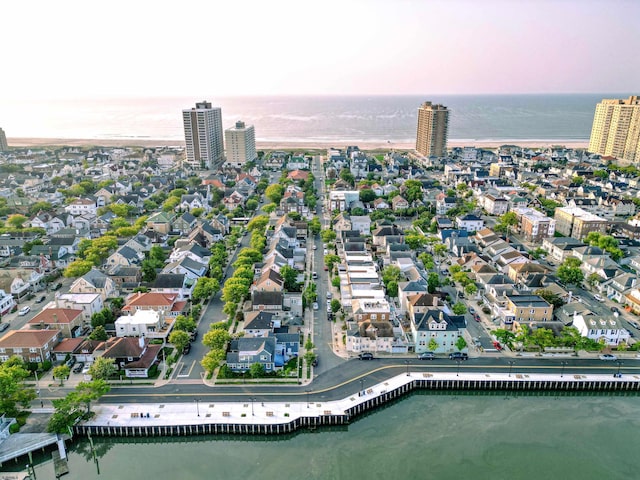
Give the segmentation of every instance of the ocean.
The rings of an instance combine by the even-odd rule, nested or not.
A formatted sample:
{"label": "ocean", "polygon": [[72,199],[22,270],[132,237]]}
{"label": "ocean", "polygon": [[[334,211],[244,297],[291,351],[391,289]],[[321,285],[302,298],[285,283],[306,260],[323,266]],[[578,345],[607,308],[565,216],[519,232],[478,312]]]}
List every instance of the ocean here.
{"label": "ocean", "polygon": [[427,100],[446,105],[450,110],[449,142],[464,143],[502,141],[514,142],[523,141],[556,143],[588,141],[596,103],[603,98],[626,98],[629,94],[494,95],[322,96],[194,97],[84,99],[54,100],[0,100],[0,124],[9,138],[122,139],[144,139],[183,142],[181,110],[194,106],[196,101],[207,100],[221,107],[224,127],[231,127],[238,119],[255,126],[257,142],[292,144],[299,142],[335,143],[339,145],[366,143],[410,144],[415,141],[418,107]]}

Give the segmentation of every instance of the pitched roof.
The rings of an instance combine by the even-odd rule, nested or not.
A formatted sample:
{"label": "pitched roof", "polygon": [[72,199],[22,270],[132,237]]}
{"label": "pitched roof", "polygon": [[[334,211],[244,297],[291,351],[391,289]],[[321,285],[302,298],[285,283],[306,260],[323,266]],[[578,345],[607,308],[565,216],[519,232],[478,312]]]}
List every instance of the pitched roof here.
{"label": "pitched roof", "polygon": [[32,318],[28,323],[34,325],[42,323],[47,324],[66,324],[70,323],[82,315],[83,311],[78,309],[54,308],[48,308],[41,311]]}
{"label": "pitched roof", "polygon": [[59,332],[56,330],[46,330],[15,330],[8,333],[0,339],[0,348],[35,348],[40,347],[58,338]]}

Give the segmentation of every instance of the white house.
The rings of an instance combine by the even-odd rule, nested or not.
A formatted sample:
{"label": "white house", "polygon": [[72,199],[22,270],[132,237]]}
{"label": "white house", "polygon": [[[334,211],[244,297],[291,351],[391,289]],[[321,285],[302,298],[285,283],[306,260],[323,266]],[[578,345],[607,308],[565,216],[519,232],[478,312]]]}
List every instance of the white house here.
{"label": "white house", "polygon": [[166,324],[164,316],[157,311],[153,310],[136,310],[133,315],[125,315],[118,318],[115,322],[116,337],[138,337],[143,336],[147,338],[167,338],[171,327]]}
{"label": "white house", "polygon": [[581,336],[597,341],[602,339],[608,346],[616,346],[621,342],[628,342],[630,336],[628,331],[623,328],[617,316],[611,315],[606,318],[594,315],[590,313],[585,315],[583,311],[582,315],[574,311],[573,321],[573,325],[580,332]]}
{"label": "white house", "polygon": [[91,200],[87,198],[77,198],[66,206],[64,210],[74,216],[82,215],[87,214],[91,214],[95,216],[97,212],[97,206],[95,200]]}
{"label": "white house", "polygon": [[82,310],[83,314],[83,320],[90,322],[92,315],[101,311],[104,307],[103,299],[100,293],[67,293],[57,295],[54,301],[47,305],[47,308],[61,308]]}
{"label": "white house", "polygon": [[484,227],[484,220],[481,218],[473,214],[468,214],[461,217],[460,216],[456,217],[456,222],[457,228],[461,230],[465,230],[468,232],[474,232],[482,230]]}

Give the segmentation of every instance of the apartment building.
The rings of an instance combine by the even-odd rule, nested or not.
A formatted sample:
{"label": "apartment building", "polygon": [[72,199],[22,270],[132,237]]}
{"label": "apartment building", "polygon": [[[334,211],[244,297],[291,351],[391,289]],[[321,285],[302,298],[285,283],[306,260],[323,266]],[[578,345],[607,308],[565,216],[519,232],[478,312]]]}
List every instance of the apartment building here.
{"label": "apartment building", "polygon": [[556,207],[554,218],[556,222],[555,230],[560,234],[580,240],[587,236],[589,232],[596,231],[602,233],[606,233],[608,225],[607,220],[603,218],[590,213],[578,207]]}
{"label": "apartment building", "polygon": [[447,107],[439,104],[432,104],[432,102],[426,101],[418,108],[418,117],[416,147],[417,152],[424,156],[429,157],[431,156],[442,157],[446,155],[449,113]]}
{"label": "apartment building", "polygon": [[596,105],[589,146],[590,152],[613,157],[633,163],[640,161],[640,96],[631,96],[627,99],[604,99]]}
{"label": "apartment building", "polygon": [[519,223],[519,232],[526,241],[533,243],[541,243],[546,237],[553,237],[555,232],[556,224],[555,219],[548,217],[542,213],[534,209],[528,208],[514,208],[512,211],[517,215]]}

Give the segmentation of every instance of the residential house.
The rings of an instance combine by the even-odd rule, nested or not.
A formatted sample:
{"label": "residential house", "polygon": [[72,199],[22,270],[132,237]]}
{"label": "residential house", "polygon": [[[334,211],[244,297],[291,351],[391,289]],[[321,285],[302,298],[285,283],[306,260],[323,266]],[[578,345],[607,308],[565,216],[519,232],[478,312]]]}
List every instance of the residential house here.
{"label": "residential house", "polygon": [[83,327],[90,323],[83,316],[82,310],[69,308],[45,308],[36,314],[28,323],[31,329],[48,330],[55,330],[59,332],[61,337],[68,338],[74,338],[83,335]]}
{"label": "residential house", "polygon": [[626,296],[630,294],[638,282],[638,278],[635,274],[627,273],[621,273],[610,280],[606,285],[606,293],[607,297],[620,303],[624,303]]}
{"label": "residential house", "polygon": [[178,217],[173,223],[173,230],[180,233],[181,235],[185,235],[192,231],[197,224],[197,218],[189,212],[185,212],[182,216]]}
{"label": "residential house", "polygon": [[186,274],[174,273],[159,273],[153,282],[150,287],[152,292],[170,294],[177,293],[179,299],[187,299],[191,297],[196,281]]}
{"label": "residential house", "polygon": [[114,364],[118,370],[124,372],[126,378],[148,378],[151,368],[158,361],[158,357],[163,345],[151,345],[148,340],[141,337],[139,339],[120,337],[107,342],[105,350],[102,356],[105,358],[114,360]]}
{"label": "residential house", "polygon": [[123,266],[127,267],[136,265],[140,265],[144,258],[144,254],[136,252],[135,250],[131,248],[126,246],[122,246],[107,258],[106,265],[110,270],[117,266]]}
{"label": "residential house", "polygon": [[543,240],[542,244],[542,248],[548,252],[547,258],[556,262],[561,263],[569,257],[573,257],[573,252],[575,248],[586,246],[583,242],[574,238],[568,237],[550,237]]}
{"label": "residential house", "polygon": [[512,316],[514,322],[521,324],[542,323],[551,321],[553,318],[553,306],[544,299],[538,295],[515,295],[511,294],[506,296],[507,302],[506,309]]}
{"label": "residential house", "polygon": [[0,316],[5,315],[11,311],[16,305],[13,295],[9,294],[4,290],[0,288]]}
{"label": "residential house", "polygon": [[265,292],[282,292],[284,289],[284,281],[281,275],[276,271],[272,269],[268,269],[261,275],[259,279],[255,281],[251,288],[252,291]]}
{"label": "residential house", "polygon": [[[463,336],[467,326],[465,316],[463,315],[450,315],[441,310],[435,309],[430,309],[422,313],[418,313],[411,317],[410,327],[413,339],[415,343],[415,352],[419,354],[429,351],[436,353],[447,353],[460,351],[457,346],[458,339]],[[435,349],[432,348],[433,339],[435,342]],[[461,351],[467,351],[466,347]]]}
{"label": "residential house", "polygon": [[497,216],[502,215],[507,212],[508,208],[508,203],[506,199],[496,195],[488,193],[480,197],[480,203],[485,210],[489,215],[493,215]]}
{"label": "residential house", "polygon": [[97,207],[95,199],[85,198],[77,198],[65,206],[64,210],[74,216],[82,215],[87,214],[91,214],[95,216],[97,212]]}
{"label": "residential house", "polygon": [[356,216],[352,215],[350,218],[351,227],[350,230],[354,230],[358,231],[362,235],[367,236],[371,234],[371,220],[368,215],[360,216]]}
{"label": "residential house", "polygon": [[273,333],[275,328],[280,328],[280,321],[276,315],[270,312],[260,311],[250,311],[252,312],[247,312],[244,318],[244,323],[243,330],[245,334],[245,337],[266,337]]}
{"label": "residential house", "polygon": [[281,315],[283,310],[283,298],[284,294],[283,292],[257,291],[251,291],[252,311],[263,311],[272,312],[276,315]]}
{"label": "residential house", "polygon": [[129,296],[126,301],[126,305],[122,309],[123,312],[134,312],[138,310],[154,310],[164,315],[164,317],[175,317],[186,312],[187,302],[178,298],[178,294],[170,294],[150,292],[144,293],[140,291]]}
{"label": "residential house", "polygon": [[271,372],[275,370],[276,337],[245,337],[232,340],[226,358],[226,364],[233,372],[247,372],[254,363],[260,363],[264,368],[265,372]]}
{"label": "residential house", "polygon": [[621,342],[628,343],[630,336],[628,331],[623,326],[619,318],[614,316],[609,316],[606,318],[601,317],[590,312],[584,312],[580,314],[574,313],[572,325],[578,330],[581,336],[588,338],[595,341],[602,341],[609,346],[618,346]]}
{"label": "residential house", "polygon": [[173,223],[176,217],[174,213],[161,211],[153,214],[147,219],[146,224],[148,229],[156,231],[166,235],[172,231],[173,227]]}
{"label": "residential house", "polygon": [[391,201],[391,206],[393,211],[403,210],[409,208],[410,205],[406,199],[400,195],[396,195]]}
{"label": "residential house", "polygon": [[111,278],[96,268],[92,268],[91,270],[81,277],[77,278],[71,285],[69,289],[70,293],[78,294],[85,293],[99,293],[103,301],[117,296],[118,294],[116,284]]}
{"label": "residential house", "polygon": [[31,363],[40,363],[48,360],[52,360],[53,354],[53,350],[59,342],[61,338],[59,330],[45,330],[13,330],[9,332],[0,339],[0,362],[6,362],[14,355],[20,357],[24,362]]}
{"label": "residential house", "polygon": [[347,351],[356,353],[365,352],[377,352],[392,353],[394,349],[395,334],[391,323],[387,321],[375,321],[367,320],[362,322],[358,322],[354,324],[347,330],[346,345]]}
{"label": "residential house", "polygon": [[173,325],[173,317],[165,315],[164,311],[152,310],[136,310],[129,314],[121,316],[115,321],[116,337],[138,337],[167,339]]}
{"label": "residential house", "polygon": [[476,215],[474,214],[467,214],[463,216],[459,216],[455,218],[457,228],[469,232],[476,232],[484,228],[484,220]]}
{"label": "residential house", "polygon": [[457,205],[455,197],[448,197],[445,193],[441,193],[436,196],[436,215],[446,215],[449,210],[453,209]]}

